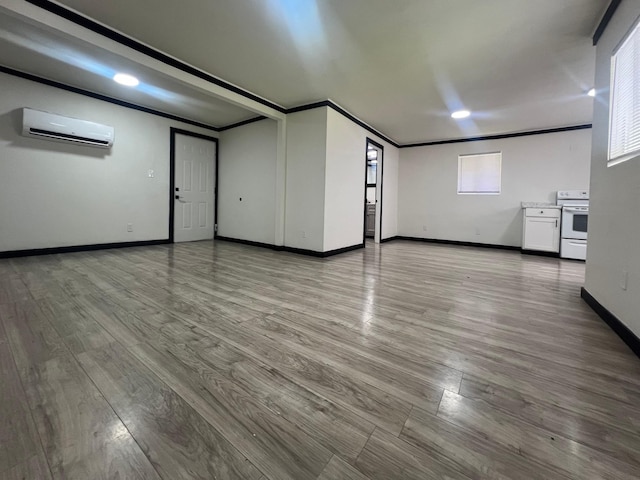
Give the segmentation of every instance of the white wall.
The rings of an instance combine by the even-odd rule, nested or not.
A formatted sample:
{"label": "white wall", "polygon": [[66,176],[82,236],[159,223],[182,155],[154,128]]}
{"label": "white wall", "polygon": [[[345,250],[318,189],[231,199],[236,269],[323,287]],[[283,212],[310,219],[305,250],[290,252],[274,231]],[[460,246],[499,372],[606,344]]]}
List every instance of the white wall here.
{"label": "white wall", "polygon": [[400,150],[397,148],[385,142],[381,142],[384,146],[383,173],[382,210],[382,231],[381,240],[398,235],[399,193],[399,166]]}
{"label": "white wall", "polygon": [[[591,129],[503,139],[460,143],[401,149],[398,187],[399,235],[404,236],[472,242],[521,247],[522,223],[521,201],[544,201],[555,202],[556,190],[583,189],[589,185],[589,170],[591,142]],[[502,151],[502,193],[498,195],[457,195],[458,155]]]}
{"label": "white wall", "polygon": [[383,167],[379,168],[378,176],[384,180],[383,195],[383,238],[395,236],[397,231],[397,177],[398,149],[379,138],[334,110],[328,107],[327,120],[327,152],[324,251],[329,251],[362,243],[364,224],[364,197],[365,165],[367,138],[372,139],[384,146]]}
{"label": "white wall", "polygon": [[[0,251],[162,239],[168,238],[169,194],[169,159],[170,125],[215,137],[213,132],[86,97],[1,73],[2,94],[0,99]],[[21,137],[21,107],[28,107],[115,126],[115,145],[110,151]],[[127,232],[127,223],[133,223],[133,232]],[[148,177],[148,169],[154,169],[154,178]]]}
{"label": "white wall", "polygon": [[327,148],[325,190],[325,211],[324,250],[329,251],[363,243],[364,216],[366,141],[359,126],[332,109],[328,107],[327,134]]}
{"label": "white wall", "polygon": [[[640,335],[640,157],[612,167],[607,167],[610,61],[614,49],[632,26],[633,22],[640,16],[640,3],[633,0],[623,0],[598,43],[596,57],[596,87],[598,92],[595,104],[591,172],[591,192],[585,289],[638,336]],[[621,287],[625,270],[628,274],[627,290]]]}
{"label": "white wall", "polygon": [[287,144],[285,228],[285,246],[310,250],[319,252],[323,251],[324,237],[324,212],[327,118],[327,108],[317,108],[287,115]]}
{"label": "white wall", "polygon": [[260,121],[221,132],[219,149],[218,224],[218,234],[222,236],[270,244],[275,243],[275,197],[277,150],[277,121],[265,119]]}

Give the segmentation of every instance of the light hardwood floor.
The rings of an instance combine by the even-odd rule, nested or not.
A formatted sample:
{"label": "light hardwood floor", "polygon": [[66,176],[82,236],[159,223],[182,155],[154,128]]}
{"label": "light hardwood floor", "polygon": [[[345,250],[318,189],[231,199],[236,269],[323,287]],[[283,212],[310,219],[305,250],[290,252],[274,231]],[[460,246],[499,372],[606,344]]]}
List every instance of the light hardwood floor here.
{"label": "light hardwood floor", "polygon": [[291,480],[496,479],[640,479],[640,361],[579,297],[585,264],[503,251],[396,241],[323,260],[219,241],[0,260],[0,479],[220,479]]}

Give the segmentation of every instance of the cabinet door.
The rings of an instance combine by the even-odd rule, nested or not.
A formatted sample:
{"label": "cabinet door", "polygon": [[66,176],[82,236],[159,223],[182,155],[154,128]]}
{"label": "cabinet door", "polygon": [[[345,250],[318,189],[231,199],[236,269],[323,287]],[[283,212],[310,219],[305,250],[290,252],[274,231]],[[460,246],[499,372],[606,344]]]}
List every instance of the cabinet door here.
{"label": "cabinet door", "polygon": [[366,226],[366,236],[371,237],[375,236],[375,225],[376,205],[374,204],[367,205]]}
{"label": "cabinet door", "polygon": [[525,235],[523,249],[533,250],[559,252],[559,227],[557,218],[541,217],[526,217],[525,230]]}

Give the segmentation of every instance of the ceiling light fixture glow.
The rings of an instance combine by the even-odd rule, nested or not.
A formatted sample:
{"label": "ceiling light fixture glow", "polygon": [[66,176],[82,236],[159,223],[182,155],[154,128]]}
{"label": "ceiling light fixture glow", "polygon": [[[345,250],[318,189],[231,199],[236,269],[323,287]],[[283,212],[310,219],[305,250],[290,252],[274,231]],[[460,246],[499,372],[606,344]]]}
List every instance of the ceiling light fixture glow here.
{"label": "ceiling light fixture glow", "polygon": [[471,113],[469,111],[465,110],[462,110],[454,112],[451,115],[452,118],[457,119],[463,119],[469,117]]}
{"label": "ceiling light fixture glow", "polygon": [[595,97],[596,96],[596,92],[595,88],[591,88],[587,93],[587,95],[591,97]]}
{"label": "ceiling light fixture glow", "polygon": [[122,73],[118,73],[114,75],[113,80],[118,83],[122,85],[133,87],[137,86],[139,84],[139,80],[135,77],[131,75]]}

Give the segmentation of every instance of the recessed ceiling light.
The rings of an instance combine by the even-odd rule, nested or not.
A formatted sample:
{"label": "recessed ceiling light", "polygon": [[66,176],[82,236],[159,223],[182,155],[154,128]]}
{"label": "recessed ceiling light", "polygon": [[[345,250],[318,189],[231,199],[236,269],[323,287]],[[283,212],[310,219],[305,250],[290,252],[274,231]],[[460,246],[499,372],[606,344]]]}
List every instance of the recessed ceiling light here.
{"label": "recessed ceiling light", "polygon": [[462,110],[454,112],[451,115],[452,118],[457,119],[463,119],[469,117],[471,113],[469,111],[465,110]]}
{"label": "recessed ceiling light", "polygon": [[113,80],[118,83],[126,86],[133,87],[137,86],[139,84],[139,80],[135,77],[131,75],[122,73],[118,73],[114,75]]}
{"label": "recessed ceiling light", "polygon": [[595,97],[596,96],[596,92],[595,88],[593,88],[588,91],[587,95],[591,97]]}

